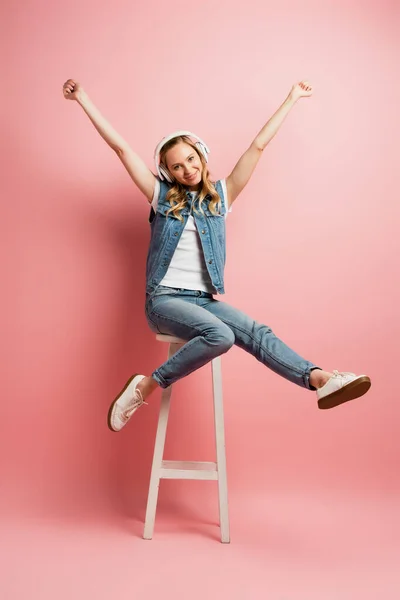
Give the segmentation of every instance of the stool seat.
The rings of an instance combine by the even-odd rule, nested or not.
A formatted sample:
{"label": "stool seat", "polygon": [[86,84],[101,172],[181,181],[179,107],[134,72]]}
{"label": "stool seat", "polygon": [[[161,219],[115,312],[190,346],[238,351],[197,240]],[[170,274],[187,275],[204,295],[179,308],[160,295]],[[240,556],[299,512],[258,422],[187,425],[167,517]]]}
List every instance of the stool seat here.
{"label": "stool seat", "polygon": [[172,343],[177,343],[181,344],[182,343],[186,343],[187,340],[184,340],[179,338],[175,336],[164,334],[156,334],[156,337],[157,341]]}
{"label": "stool seat", "polygon": [[[163,458],[171,395],[173,384],[162,390],[159,416],[153,458],[146,512],[143,539],[152,539],[154,528],[160,479],[181,479],[214,480],[218,482],[219,513],[220,518],[221,540],[224,544],[230,542],[225,445],[222,386],[221,357],[217,357],[211,360],[212,380],[214,407],[214,423],[216,446],[216,462],[192,461],[170,461]],[[168,359],[187,341],[175,336],[164,334],[156,334],[156,341],[169,342]]]}

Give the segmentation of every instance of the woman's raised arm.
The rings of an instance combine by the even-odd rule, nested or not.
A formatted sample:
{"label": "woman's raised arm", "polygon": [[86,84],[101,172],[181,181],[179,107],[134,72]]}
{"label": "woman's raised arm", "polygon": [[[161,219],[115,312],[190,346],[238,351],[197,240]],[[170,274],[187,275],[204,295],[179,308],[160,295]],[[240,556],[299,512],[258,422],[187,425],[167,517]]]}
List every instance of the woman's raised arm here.
{"label": "woman's raised arm", "polygon": [[230,206],[240,193],[248,182],[259,160],[264,149],[275,135],[291,109],[300,97],[305,96],[311,96],[312,92],[312,87],[306,80],[294,85],[286,99],[279,108],[263,127],[244,154],[242,155],[231,173],[226,179],[228,198],[228,206]]}
{"label": "woman's raised arm", "polygon": [[116,132],[110,124],[104,117],[90,99],[79,83],[72,79],[68,79],[63,86],[63,93],[65,98],[77,101],[81,106],[101,136],[116,153],[127,170],[133,181],[146,197],[150,203],[153,197],[156,178],[138,154],[134,152],[120,134]]}

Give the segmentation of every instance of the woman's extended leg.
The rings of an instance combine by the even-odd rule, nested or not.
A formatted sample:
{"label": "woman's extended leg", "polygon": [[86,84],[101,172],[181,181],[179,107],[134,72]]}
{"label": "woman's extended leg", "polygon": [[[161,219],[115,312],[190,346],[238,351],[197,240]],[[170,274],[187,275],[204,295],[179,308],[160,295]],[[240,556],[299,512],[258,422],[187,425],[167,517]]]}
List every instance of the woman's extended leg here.
{"label": "woman's extended leg", "polygon": [[235,344],[246,350],[271,369],[291,381],[308,389],[317,390],[318,406],[322,409],[331,408],[365,394],[370,387],[371,383],[369,377],[348,372],[340,373],[336,370],[332,373],[324,371],[312,363],[302,358],[279,339],[275,335],[269,327],[254,320],[241,311],[225,303],[215,299],[200,298],[199,304],[226,324],[235,333]]}
{"label": "woman's extended leg", "polygon": [[[315,390],[316,386],[311,385],[310,374],[313,370],[322,370],[319,366],[301,357],[276,336],[270,327],[255,320],[240,310],[224,302],[214,299],[201,298],[199,301],[202,307],[213,315],[217,317],[231,329],[235,336],[235,344],[251,354],[270,369],[292,382],[304,388]],[[325,379],[327,380],[331,374],[327,373]],[[314,380],[321,381],[321,377]]]}

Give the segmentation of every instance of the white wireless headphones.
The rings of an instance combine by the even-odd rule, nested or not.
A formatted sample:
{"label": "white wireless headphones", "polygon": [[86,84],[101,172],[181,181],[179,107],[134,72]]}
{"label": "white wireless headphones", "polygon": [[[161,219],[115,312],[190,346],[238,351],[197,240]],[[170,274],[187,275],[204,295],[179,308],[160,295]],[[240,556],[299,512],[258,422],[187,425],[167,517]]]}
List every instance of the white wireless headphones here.
{"label": "white wireless headphones", "polygon": [[174,132],[163,138],[157,146],[154,153],[154,157],[156,169],[159,176],[162,181],[164,179],[170,183],[172,183],[173,179],[168,171],[160,162],[159,156],[162,148],[165,144],[171,140],[176,137],[185,135],[193,138],[199,141],[195,142],[196,147],[203,156],[206,162],[208,162],[208,156],[207,156],[210,151],[208,147],[203,140],[201,140],[198,136],[194,134],[189,131],[183,130],[179,130]]}

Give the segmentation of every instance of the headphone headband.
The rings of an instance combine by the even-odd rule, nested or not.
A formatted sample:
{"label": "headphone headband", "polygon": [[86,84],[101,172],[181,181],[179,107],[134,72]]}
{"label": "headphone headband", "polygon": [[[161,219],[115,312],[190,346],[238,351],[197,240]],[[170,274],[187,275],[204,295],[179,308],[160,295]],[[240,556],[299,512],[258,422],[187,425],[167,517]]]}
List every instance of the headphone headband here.
{"label": "headphone headband", "polygon": [[156,148],[154,154],[154,159],[157,172],[161,180],[165,179],[172,184],[172,179],[170,175],[162,165],[160,165],[160,152],[164,145],[176,137],[181,136],[187,136],[198,140],[195,144],[198,149],[202,154],[206,162],[208,162],[208,156],[207,156],[210,151],[208,147],[204,141],[196,135],[189,131],[185,130],[178,130],[163,138],[159,143]]}

